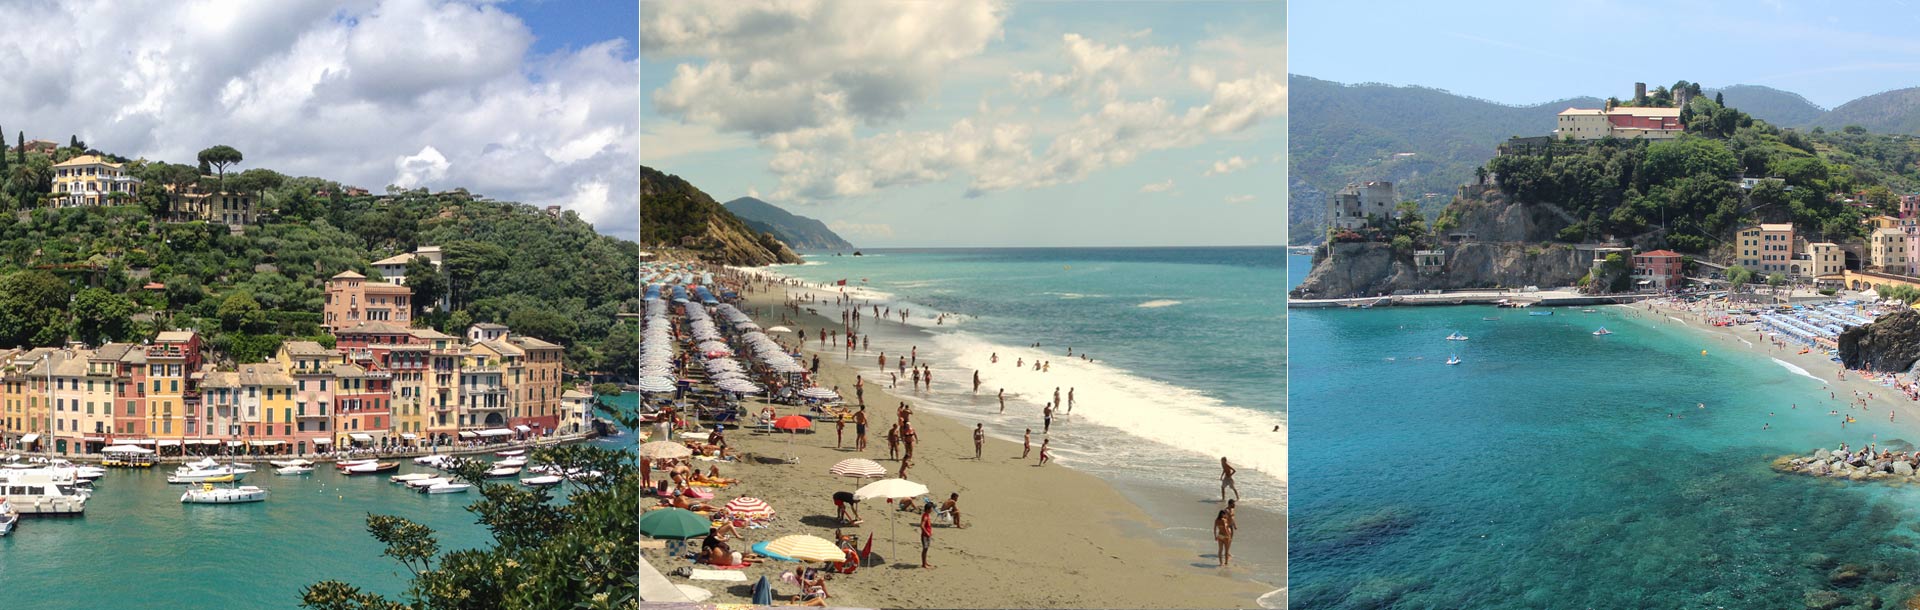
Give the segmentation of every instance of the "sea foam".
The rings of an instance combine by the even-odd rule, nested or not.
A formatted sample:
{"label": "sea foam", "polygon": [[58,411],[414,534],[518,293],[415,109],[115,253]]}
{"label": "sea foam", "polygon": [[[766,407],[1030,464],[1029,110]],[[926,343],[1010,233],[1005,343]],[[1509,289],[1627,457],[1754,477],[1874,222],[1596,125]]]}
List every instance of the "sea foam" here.
{"label": "sea foam", "polygon": [[1161,308],[1181,304],[1181,301],[1168,299],[1161,299],[1159,300],[1153,300],[1142,303],[1136,306],[1142,308]]}

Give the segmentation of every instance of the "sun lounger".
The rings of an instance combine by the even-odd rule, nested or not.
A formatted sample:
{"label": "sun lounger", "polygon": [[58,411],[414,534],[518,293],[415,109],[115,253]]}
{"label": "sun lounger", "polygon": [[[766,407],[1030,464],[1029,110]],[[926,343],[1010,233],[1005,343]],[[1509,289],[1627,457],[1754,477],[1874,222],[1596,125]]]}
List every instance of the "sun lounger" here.
{"label": "sun lounger", "polygon": [[746,582],[747,578],[744,573],[735,569],[693,569],[690,578],[694,580],[729,581],[734,582]]}

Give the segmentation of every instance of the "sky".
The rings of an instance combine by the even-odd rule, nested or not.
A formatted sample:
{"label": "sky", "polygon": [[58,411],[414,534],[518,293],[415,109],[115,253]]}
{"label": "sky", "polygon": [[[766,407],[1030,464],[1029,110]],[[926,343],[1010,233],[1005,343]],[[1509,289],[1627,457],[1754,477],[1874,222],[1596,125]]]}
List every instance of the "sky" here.
{"label": "sky", "polygon": [[642,3],[640,36],[642,164],[685,179],[721,202],[750,195],[823,222],[858,247],[925,247],[1278,245],[1284,241],[1286,5],[1279,2],[1084,2],[666,1]]}
{"label": "sky", "polygon": [[324,177],[378,192],[390,184],[439,190],[460,187],[491,198],[574,210],[604,234],[631,239],[637,234],[638,49],[634,35],[639,11],[632,1],[438,0],[108,1],[0,2],[0,23],[15,24],[0,41],[0,128],[62,143],[75,134],[94,148],[132,158],[193,164],[197,151],[216,144],[232,145],[246,157],[237,169],[268,168],[290,175]]}
{"label": "sky", "polygon": [[1345,83],[1368,82],[1426,86],[1507,104],[1528,105],[1579,96],[1630,98],[1634,81],[1654,86],[1685,80],[1713,88],[1739,84],[1767,86],[1796,93],[1827,109],[1863,96],[1920,84],[1920,4],[1910,0],[1855,2],[1591,0],[1548,2],[1509,0],[1475,2],[1470,11],[1455,3],[1412,1],[1296,0],[1289,5],[1293,27],[1291,73]]}

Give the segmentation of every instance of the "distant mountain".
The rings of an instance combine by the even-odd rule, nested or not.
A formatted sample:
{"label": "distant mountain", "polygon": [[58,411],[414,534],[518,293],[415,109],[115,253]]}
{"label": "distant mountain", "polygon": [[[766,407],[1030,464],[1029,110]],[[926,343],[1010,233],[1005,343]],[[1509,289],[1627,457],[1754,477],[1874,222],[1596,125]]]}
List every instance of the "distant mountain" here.
{"label": "distant mountain", "polygon": [[1800,127],[1807,126],[1827,112],[1798,94],[1763,86],[1749,85],[1735,85],[1723,88],[1703,90],[1703,95],[1710,98],[1717,93],[1723,95],[1725,104],[1747,113],[1756,118],[1778,126],[1787,127]]}
{"label": "distant mountain", "polygon": [[643,165],[641,169],[641,247],[661,245],[668,247],[685,247],[703,260],[726,265],[757,266],[779,263],[799,263],[803,260],[770,232],[754,230],[707,194],[681,178]]}
{"label": "distant mountain", "polygon": [[832,231],[821,221],[791,213],[779,207],[753,197],[743,197],[724,203],[726,209],[756,230],[771,232],[782,241],[795,249],[808,250],[846,250],[855,248]]}
{"label": "distant mountain", "polygon": [[1866,128],[1870,133],[1920,135],[1920,87],[1889,91],[1859,98],[1832,109],[1808,124],[1832,130],[1854,125]]}
{"label": "distant mountain", "polygon": [[1491,156],[1496,146],[1510,137],[1541,135],[1554,128],[1556,113],[1569,107],[1599,107],[1603,100],[1586,96],[1528,106],[1512,106],[1461,96],[1439,89],[1371,84],[1348,85],[1299,75],[1289,75],[1289,242],[1297,245],[1323,241],[1327,195],[1351,182],[1390,180],[1403,200],[1417,200],[1430,216],[1450,201],[1456,187],[1474,180],[1474,170]]}

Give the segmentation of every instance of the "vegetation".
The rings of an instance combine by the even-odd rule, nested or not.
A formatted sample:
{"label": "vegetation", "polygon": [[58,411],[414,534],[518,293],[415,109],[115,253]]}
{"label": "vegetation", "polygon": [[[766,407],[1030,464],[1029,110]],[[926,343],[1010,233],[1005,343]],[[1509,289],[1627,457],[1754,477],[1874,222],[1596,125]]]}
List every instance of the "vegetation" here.
{"label": "vegetation", "polygon": [[770,233],[754,230],[706,193],[678,177],[642,165],[641,242],[678,248],[685,238],[691,238],[702,259],[715,263],[754,266],[777,263],[798,263],[802,260]]}
{"label": "vegetation", "polygon": [[[483,498],[467,508],[492,533],[495,543],[489,548],[453,551],[442,555],[432,529],[401,517],[369,514],[367,531],[386,546],[383,555],[399,562],[411,575],[411,585],[399,602],[340,581],[325,580],[303,590],[302,606],[319,610],[432,610],[576,608],[587,609],[637,608],[639,476],[634,454],[583,445],[537,448],[530,455],[531,462],[552,464],[570,472],[600,472],[604,476],[576,478],[564,503],[554,502],[549,488],[526,488],[485,478],[486,462],[471,460],[454,469],[455,476],[474,485]],[[602,409],[631,428],[638,423],[635,415]]]}
{"label": "vegetation", "polygon": [[1906,285],[1882,284],[1875,287],[1876,292],[1883,300],[1896,300],[1911,305],[1920,304],[1920,288]]}

